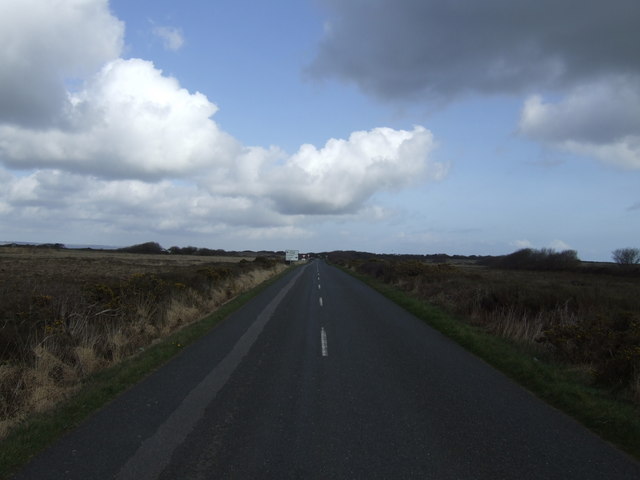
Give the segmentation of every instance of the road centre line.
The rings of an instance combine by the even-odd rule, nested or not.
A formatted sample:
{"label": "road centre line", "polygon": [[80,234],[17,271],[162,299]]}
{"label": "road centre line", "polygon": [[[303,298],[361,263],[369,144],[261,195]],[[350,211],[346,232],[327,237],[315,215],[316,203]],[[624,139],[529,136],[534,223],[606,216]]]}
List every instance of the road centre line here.
{"label": "road centre line", "polygon": [[321,308],[323,305],[323,300],[321,296],[319,299],[319,304]]}
{"label": "road centre line", "polygon": [[321,344],[322,354],[323,358],[328,356],[328,351],[327,338],[325,330],[322,326],[321,328]]}

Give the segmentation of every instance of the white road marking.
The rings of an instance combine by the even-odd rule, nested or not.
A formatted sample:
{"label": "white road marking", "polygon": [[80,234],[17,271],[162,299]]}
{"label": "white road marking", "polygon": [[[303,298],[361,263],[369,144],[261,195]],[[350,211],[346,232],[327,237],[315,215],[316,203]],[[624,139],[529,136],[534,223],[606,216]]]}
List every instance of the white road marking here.
{"label": "white road marking", "polygon": [[321,296],[319,299],[319,304],[322,308],[323,304],[323,300]]}
{"label": "white road marking", "polygon": [[323,358],[328,356],[328,352],[327,339],[326,333],[323,327],[321,327],[321,342],[322,354]]}
{"label": "white road marking", "polygon": [[318,285],[318,289],[320,290],[321,289],[321,285],[319,283]]}

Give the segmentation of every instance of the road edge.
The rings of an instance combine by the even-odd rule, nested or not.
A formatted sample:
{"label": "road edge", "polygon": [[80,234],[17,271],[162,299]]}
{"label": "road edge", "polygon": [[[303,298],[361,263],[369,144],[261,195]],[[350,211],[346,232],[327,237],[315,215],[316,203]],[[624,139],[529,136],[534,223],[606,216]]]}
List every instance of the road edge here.
{"label": "road edge", "polygon": [[15,428],[7,437],[0,442],[0,479],[6,479],[11,477],[35,455],[46,448],[63,435],[77,427],[82,421],[169,361],[185,347],[208,333],[226,318],[264,290],[300,265],[296,265],[286,269],[253,288],[239,295],[223,305],[217,310],[150,346],[140,353],[87,378],[78,392],[49,411],[34,415]]}
{"label": "road edge", "polygon": [[601,389],[587,387],[576,380],[574,376],[566,369],[560,368],[530,355],[506,340],[488,333],[463,321],[456,320],[454,315],[416,298],[394,287],[337,265],[332,265],[366,284],[498,370],[543,401],[573,418],[602,439],[613,445],[636,461],[640,461],[640,417],[637,407],[616,399]]}

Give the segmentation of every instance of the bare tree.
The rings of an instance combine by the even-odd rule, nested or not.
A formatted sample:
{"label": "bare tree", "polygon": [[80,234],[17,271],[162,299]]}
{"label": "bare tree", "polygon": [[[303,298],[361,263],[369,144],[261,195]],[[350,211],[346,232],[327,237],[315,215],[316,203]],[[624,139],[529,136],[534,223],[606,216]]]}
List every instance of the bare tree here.
{"label": "bare tree", "polygon": [[618,264],[623,265],[627,265],[636,264],[640,263],[640,249],[636,248],[620,248],[622,249],[617,249],[612,252],[612,257],[614,261]]}

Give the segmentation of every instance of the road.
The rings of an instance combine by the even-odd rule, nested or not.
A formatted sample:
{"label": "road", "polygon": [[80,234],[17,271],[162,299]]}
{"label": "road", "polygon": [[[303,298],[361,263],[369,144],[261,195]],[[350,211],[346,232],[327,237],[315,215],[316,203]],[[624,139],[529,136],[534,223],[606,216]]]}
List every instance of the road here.
{"label": "road", "polygon": [[26,466],[15,479],[147,479],[290,478],[313,479],[351,478],[490,479],[640,479],[640,465],[563,414],[541,402],[500,373],[357,280],[318,260],[288,273],[165,366],[109,404]]}

